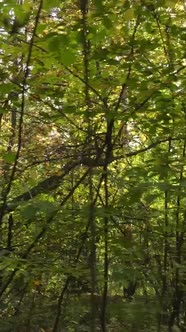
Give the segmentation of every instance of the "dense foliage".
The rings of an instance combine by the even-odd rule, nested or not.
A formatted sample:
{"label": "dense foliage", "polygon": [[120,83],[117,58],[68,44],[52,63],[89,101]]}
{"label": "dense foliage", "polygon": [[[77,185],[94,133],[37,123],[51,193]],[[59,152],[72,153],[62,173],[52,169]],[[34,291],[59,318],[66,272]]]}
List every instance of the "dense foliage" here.
{"label": "dense foliage", "polygon": [[0,181],[0,241],[0,331],[5,332],[60,332],[100,331],[104,332],[185,331],[186,321],[186,153],[186,98],[185,89],[186,59],[185,0],[179,0],[36,0],[0,0]]}

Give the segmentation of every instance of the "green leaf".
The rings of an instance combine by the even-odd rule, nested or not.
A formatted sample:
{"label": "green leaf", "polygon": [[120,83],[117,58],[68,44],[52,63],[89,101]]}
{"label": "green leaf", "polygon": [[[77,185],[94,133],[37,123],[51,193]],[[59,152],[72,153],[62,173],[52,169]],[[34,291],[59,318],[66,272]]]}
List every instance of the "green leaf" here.
{"label": "green leaf", "polygon": [[47,10],[52,9],[58,7],[59,9],[60,4],[59,0],[44,0],[43,8]]}
{"label": "green leaf", "polygon": [[36,215],[38,211],[38,210],[37,206],[36,206],[32,204],[29,204],[23,208],[20,213],[22,217],[29,221],[33,219],[33,217],[34,219]]}
{"label": "green leaf", "polygon": [[94,0],[96,8],[96,9],[98,12],[103,14],[104,13],[103,8],[104,10],[103,0]]}
{"label": "green leaf", "polygon": [[8,112],[9,111],[5,108],[1,108],[0,106],[0,114],[3,114]]}
{"label": "green leaf", "polygon": [[60,58],[63,64],[66,66],[73,64],[75,62],[76,56],[72,49],[68,48],[64,48],[65,49],[61,50],[61,53]]}
{"label": "green leaf", "polygon": [[16,153],[14,152],[9,152],[3,155],[3,160],[8,163],[10,163],[10,164],[15,162],[16,157]]}
{"label": "green leaf", "polygon": [[71,64],[75,61],[76,56],[75,52],[72,47],[68,46],[70,41],[69,42],[69,38],[65,35],[56,35],[58,36],[53,36],[53,37],[49,39],[48,47],[51,52],[52,53],[53,53],[56,58],[65,65],[67,66]]}
{"label": "green leaf", "polygon": [[63,111],[63,112],[68,114],[72,114],[76,113],[77,108],[75,106],[71,105],[66,105],[68,106],[64,106]]}
{"label": "green leaf", "polygon": [[56,210],[56,205],[48,200],[42,200],[38,201],[35,201],[31,203],[27,204],[24,203],[21,209],[20,213],[25,219],[29,221],[40,215],[40,213],[46,215],[44,216],[49,216],[50,214]]}
{"label": "green leaf", "polygon": [[4,94],[6,94],[10,93],[10,92],[15,90],[15,85],[11,83],[3,83],[5,84],[1,84],[0,88],[0,92]]}

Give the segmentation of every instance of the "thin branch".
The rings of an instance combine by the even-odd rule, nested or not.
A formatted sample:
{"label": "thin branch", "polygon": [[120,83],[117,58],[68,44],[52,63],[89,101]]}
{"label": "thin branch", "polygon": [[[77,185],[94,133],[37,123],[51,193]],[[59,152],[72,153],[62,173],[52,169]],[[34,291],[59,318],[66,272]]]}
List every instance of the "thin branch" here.
{"label": "thin branch", "polygon": [[[35,247],[45,234],[49,226],[53,221],[58,212],[58,209],[56,212],[56,209],[48,219],[42,229],[38,234],[34,240],[27,249],[21,256],[20,258],[24,260],[25,259],[27,258],[29,254],[32,250]],[[75,191],[84,180],[87,176],[89,173],[90,169],[87,169],[86,171],[76,184],[74,186],[65,197],[62,202],[61,201],[60,207],[63,207],[68,200],[74,193]],[[4,293],[7,289],[14,278],[16,274],[19,270],[19,262],[18,264],[13,271],[9,277],[6,282],[3,286],[0,292],[0,299]]]}
{"label": "thin branch", "polygon": [[[59,322],[61,316],[62,310],[62,303],[66,292],[67,292],[69,284],[70,284],[71,280],[71,276],[69,276],[66,280],[64,287],[63,287],[60,295],[58,299],[57,310],[57,311],[52,332],[56,332],[58,328]],[[74,264],[77,265],[78,262],[80,257],[86,240],[87,240],[88,236],[88,231],[90,227],[90,222],[88,221],[86,228],[83,234],[82,241],[80,246],[76,257],[75,260]]]}
{"label": "thin branch", "polygon": [[29,190],[20,195],[15,198],[7,205],[6,210],[9,211],[15,210],[15,208],[21,203],[19,202],[27,201],[42,193],[46,193],[53,190],[57,189],[60,185],[63,179],[75,166],[79,165],[79,161],[73,162],[75,163],[70,162],[64,166],[64,167],[61,171],[61,175],[53,175],[50,177],[42,181],[37,185]]}
{"label": "thin branch", "polygon": [[20,154],[22,146],[22,137],[23,121],[25,109],[25,94],[26,90],[27,80],[29,73],[29,68],[31,60],[32,52],[37,28],[39,21],[40,15],[42,8],[43,4],[43,0],[40,0],[40,2],[37,13],[35,19],[35,23],[28,51],[27,61],[26,62],[24,76],[22,84],[21,103],[21,108],[19,124],[18,135],[18,141],[17,150],[14,163],[10,177],[9,182],[2,196],[3,196],[3,202],[0,211],[0,226],[2,223],[3,218],[6,208],[6,204],[8,195],[11,189],[17,169],[18,161]]}
{"label": "thin branch", "polygon": [[[18,196],[13,199],[10,203],[6,205],[6,212],[9,212],[15,210],[21,201],[27,201],[42,193],[47,193],[58,188],[61,184],[61,182],[66,175],[74,168],[78,166],[82,166],[94,168],[101,167],[105,166],[105,158],[101,158],[101,156],[97,156],[94,160],[88,157],[80,156],[79,159],[74,162],[70,162],[64,166],[62,170],[62,174],[58,175],[54,175],[42,181],[37,185],[29,190]],[[107,160],[108,165],[117,160],[121,160],[127,157],[132,157],[150,150],[161,144],[166,142],[170,140],[170,138],[166,138],[155,142],[143,148],[118,156],[110,156]],[[179,140],[184,138],[182,136],[177,138],[171,138],[171,140]]]}
{"label": "thin branch", "polygon": [[105,102],[104,99],[95,88],[90,85],[89,83],[85,82],[85,79],[84,79],[77,74],[75,73],[69,68],[65,66],[65,69],[75,77],[79,79],[83,84],[88,86],[89,89],[93,92],[95,92],[93,93],[99,97],[99,98],[104,104],[105,106]]}
{"label": "thin branch", "polygon": [[[129,64],[127,76],[124,83],[122,84],[118,100],[116,104],[115,111],[117,111],[120,106],[121,102],[125,99],[125,96],[127,85],[128,80],[130,79],[132,67],[133,62],[131,61]],[[135,24],[131,40],[132,45],[131,46],[131,50],[129,56],[131,58],[133,58],[134,52],[134,44],[135,38],[139,24],[140,24],[139,19],[139,17],[138,17]]]}

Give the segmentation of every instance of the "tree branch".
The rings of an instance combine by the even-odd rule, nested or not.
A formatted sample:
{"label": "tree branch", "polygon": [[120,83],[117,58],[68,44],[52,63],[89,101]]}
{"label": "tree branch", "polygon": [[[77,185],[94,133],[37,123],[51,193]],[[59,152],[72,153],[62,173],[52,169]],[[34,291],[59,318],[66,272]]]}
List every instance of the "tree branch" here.
{"label": "tree branch", "polygon": [[[63,179],[71,170],[78,166],[92,167],[103,167],[105,164],[105,158],[96,155],[94,159],[80,155],[79,159],[73,162],[70,162],[64,166],[62,170],[62,174],[58,175],[54,175],[42,181],[37,185],[29,190],[18,196],[13,199],[6,207],[6,212],[9,212],[15,210],[21,201],[27,201],[42,193],[47,193],[58,188],[60,186]],[[120,160],[127,157],[132,157],[144,152],[148,151],[162,143],[164,143],[170,140],[169,138],[166,138],[155,142],[143,148],[118,156],[110,156],[107,162],[108,165],[117,160]],[[179,140],[182,138],[178,137],[179,138],[171,138],[172,140]]]}

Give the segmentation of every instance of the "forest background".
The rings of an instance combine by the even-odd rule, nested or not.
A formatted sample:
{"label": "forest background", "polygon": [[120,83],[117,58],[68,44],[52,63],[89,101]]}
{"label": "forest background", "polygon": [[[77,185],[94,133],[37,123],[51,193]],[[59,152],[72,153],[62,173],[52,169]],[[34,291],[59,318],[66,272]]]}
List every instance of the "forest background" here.
{"label": "forest background", "polygon": [[63,332],[94,331],[141,332],[186,331],[186,242],[186,92],[186,23],[185,18],[186,4],[184,0],[63,0],[0,0],[0,228],[0,332]]}

